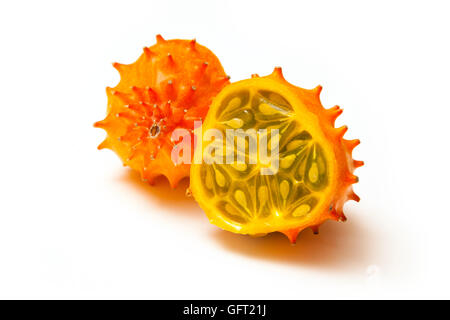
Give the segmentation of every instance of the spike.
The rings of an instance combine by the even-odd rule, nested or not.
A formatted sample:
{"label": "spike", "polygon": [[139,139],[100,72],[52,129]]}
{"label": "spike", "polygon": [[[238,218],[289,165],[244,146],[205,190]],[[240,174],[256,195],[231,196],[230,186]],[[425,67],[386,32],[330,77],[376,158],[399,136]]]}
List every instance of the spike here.
{"label": "spike", "polygon": [[120,72],[122,70],[120,70],[123,65],[119,63],[115,62],[112,64],[115,69]]}
{"label": "spike", "polygon": [[333,220],[344,222],[347,220],[347,219],[343,212],[342,208],[338,208],[337,210],[333,210],[332,214],[333,216]]}
{"label": "spike", "polygon": [[342,110],[339,106],[335,106],[327,110],[331,124],[334,126],[336,120],[343,112],[343,108]]}
{"label": "spike", "polygon": [[134,146],[134,149],[133,147],[130,155],[127,159],[127,163],[128,162],[134,159],[137,154],[136,148]]}
{"label": "spike", "polygon": [[357,202],[359,202],[360,201],[360,197],[355,193],[353,191],[349,194],[348,198]]}
{"label": "spike", "polygon": [[108,126],[107,125],[106,118],[105,120],[99,121],[94,123],[94,127],[97,128],[102,128],[102,129]]}
{"label": "spike", "polygon": [[197,90],[197,87],[193,85],[191,87],[187,88],[186,87],[182,90],[184,91],[180,91],[180,99],[178,105],[181,106],[188,105],[193,101],[191,101],[194,95]]}
{"label": "spike", "polygon": [[340,219],[340,216],[338,212],[333,208],[330,212],[329,214],[330,219],[337,221],[341,220]]}
{"label": "spike", "polygon": [[156,39],[157,43],[163,43],[167,41],[159,34],[157,36],[156,34]]}
{"label": "spike", "polygon": [[359,139],[355,139],[353,140],[344,140],[344,142],[346,146],[349,150],[350,151],[351,151],[357,146],[360,144],[360,140]]}
{"label": "spike", "polygon": [[147,169],[144,168],[139,171],[141,179],[142,183],[143,182],[145,178],[144,173],[144,171]]}
{"label": "spike", "polygon": [[259,75],[255,73],[256,74],[252,74],[251,77],[252,78],[259,78],[260,76]]}
{"label": "spike", "polygon": [[296,242],[297,237],[299,232],[299,229],[297,228],[293,229],[290,229],[282,231],[280,232],[282,233],[288,238],[291,243],[291,244],[295,244]]}
{"label": "spike", "polygon": [[321,85],[319,85],[313,89],[314,92],[317,97],[320,96],[321,92],[323,88]]}
{"label": "spike", "polygon": [[202,63],[201,64],[198,68],[198,72],[195,78],[197,79],[195,80],[200,80],[200,78],[204,75],[209,64],[206,61]]}
{"label": "spike", "polygon": [[131,100],[130,102],[128,95],[122,92],[120,92],[112,88],[108,87],[106,89],[108,95],[112,95],[118,98],[127,104],[130,104]]}
{"label": "spike", "polygon": [[150,100],[155,101],[159,100],[158,99],[158,96],[156,91],[150,87],[148,87],[146,88],[149,95]]}
{"label": "spike", "polygon": [[173,57],[171,53],[168,53],[167,56],[168,60],[170,65],[174,65],[175,62]]}
{"label": "spike", "polygon": [[175,89],[172,78],[171,79],[167,81],[166,92],[167,97],[169,97],[169,99],[173,99],[175,95]]}
{"label": "spike", "polygon": [[97,149],[100,150],[107,148],[110,148],[110,145],[108,141],[107,140],[106,138],[100,145],[98,145]]}
{"label": "spike", "polygon": [[359,180],[358,176],[351,174],[350,173],[347,177],[347,181],[351,184],[354,184],[358,182]]}
{"label": "spike", "polygon": [[116,118],[117,117],[133,120],[134,118],[133,113],[127,112],[120,112],[116,114]]}
{"label": "spike", "polygon": [[178,186],[179,179],[178,179],[175,177],[169,176],[171,177],[168,177],[169,184],[173,190],[174,189]]}
{"label": "spike", "polygon": [[272,76],[276,77],[282,80],[286,80],[285,79],[282,72],[282,68],[280,67],[275,67],[273,73],[272,71]]}
{"label": "spike", "polygon": [[353,163],[354,167],[356,168],[360,167],[364,165],[364,161],[354,160]]}
{"label": "spike", "polygon": [[142,89],[139,88],[135,86],[131,86],[130,89],[132,90],[139,100],[142,100],[144,98],[142,93]]}
{"label": "spike", "polygon": [[226,75],[228,76],[218,78],[216,82],[215,81],[215,85],[221,86],[225,83],[226,83],[230,80],[230,76]]}
{"label": "spike", "polygon": [[342,139],[346,132],[347,132],[348,128],[348,127],[344,125],[344,126],[337,128],[336,131],[337,137]]}
{"label": "spike", "polygon": [[337,105],[336,105],[332,107],[331,108],[326,110],[328,113],[332,114],[336,112],[336,111],[340,109],[341,108]]}
{"label": "spike", "polygon": [[191,50],[195,50],[196,48],[196,39],[192,39],[189,43],[190,48]]}
{"label": "spike", "polygon": [[154,54],[148,47],[144,47],[143,50],[143,51],[145,55],[145,56],[150,57]]}

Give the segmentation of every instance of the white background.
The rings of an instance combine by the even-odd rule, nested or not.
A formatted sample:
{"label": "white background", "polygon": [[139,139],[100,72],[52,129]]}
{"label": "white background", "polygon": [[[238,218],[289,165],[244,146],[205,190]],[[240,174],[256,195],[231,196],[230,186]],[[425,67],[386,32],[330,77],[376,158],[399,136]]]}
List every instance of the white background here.
{"label": "white background", "polygon": [[[449,209],[449,142],[450,7],[447,1],[189,1],[9,1],[0,3],[0,153],[0,298],[293,298],[450,298]],[[136,174],[126,169],[112,152],[95,150],[106,133],[92,127],[93,122],[104,118],[106,107],[105,87],[115,85],[120,78],[110,62],[132,63],[141,53],[142,47],[154,45],[157,32],[168,38],[195,38],[217,55],[233,81],[247,78],[253,73],[270,74],[274,66],[282,66],[287,80],[306,89],[323,84],[322,101],[326,108],[338,104],[346,110],[337,123],[350,126],[345,138],[361,138],[362,144],[355,150],[355,157],[367,163],[357,171],[361,181],[355,188],[362,201],[346,205],[347,223],[326,222],[317,237],[308,229],[300,235],[297,245],[293,246],[280,233],[257,239],[225,232],[210,224],[194,200],[183,197],[188,181],[173,191],[162,178],[154,188],[141,183]]]}

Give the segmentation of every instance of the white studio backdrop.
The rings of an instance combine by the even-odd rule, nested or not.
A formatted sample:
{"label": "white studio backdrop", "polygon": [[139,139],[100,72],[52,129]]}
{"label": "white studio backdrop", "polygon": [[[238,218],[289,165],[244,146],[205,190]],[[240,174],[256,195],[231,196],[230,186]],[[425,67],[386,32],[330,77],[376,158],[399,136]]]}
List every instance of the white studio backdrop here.
{"label": "white studio backdrop", "polygon": [[[449,156],[448,143],[450,44],[448,40],[450,3],[444,1],[192,1],[20,1],[0,3],[0,85],[1,99],[0,134],[2,144],[0,162],[0,298],[174,298],[293,299],[316,298],[448,298],[450,259],[448,252],[450,213],[448,207]],[[158,32],[166,38],[195,38],[218,56],[232,81],[244,79],[255,73],[265,75],[281,65],[287,80],[306,89],[322,84],[322,103],[328,107],[338,104],[345,110],[337,124],[350,126],[345,138],[359,138],[362,142],[355,151],[354,157],[367,163],[355,173],[361,178],[355,189],[362,201],[345,205],[348,221],[344,223],[326,222],[317,237],[309,230],[303,231],[294,247],[280,234],[253,238],[227,233],[210,224],[194,200],[184,197],[187,180],[175,191],[161,178],[155,188],[143,184],[135,174],[126,169],[112,152],[95,150],[105,134],[91,125],[103,118],[106,110],[105,86],[114,86],[120,79],[111,62],[131,63],[140,55],[143,47],[153,45]]]}

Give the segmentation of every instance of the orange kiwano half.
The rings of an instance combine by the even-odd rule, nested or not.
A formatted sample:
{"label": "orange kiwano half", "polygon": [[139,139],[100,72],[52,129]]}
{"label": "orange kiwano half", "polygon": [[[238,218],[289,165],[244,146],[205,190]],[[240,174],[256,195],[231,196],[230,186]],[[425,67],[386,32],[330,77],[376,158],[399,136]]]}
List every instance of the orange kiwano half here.
{"label": "orange kiwano half", "polygon": [[[355,168],[362,166],[364,162],[352,160],[352,150],[359,144],[359,140],[348,140],[342,139],[348,127],[334,128],[335,119],[343,112],[338,106],[324,110],[319,98],[321,86],[309,91],[290,84],[284,78],[280,68],[276,68],[272,74],[266,77],[258,77],[233,83],[223,89],[214,100],[202,128],[203,135],[202,144],[197,145],[194,157],[204,159],[191,166],[191,192],[212,223],[226,230],[240,234],[259,235],[277,231],[285,234],[294,243],[299,232],[310,226],[316,234],[319,225],[328,219],[345,220],[343,206],[348,199],[359,201],[359,197],[353,192],[352,185],[359,180],[353,173]],[[260,149],[256,155],[249,139],[257,132],[258,148],[266,148],[262,154]],[[245,139],[239,148],[237,140],[239,136]],[[261,154],[274,156],[262,160]],[[215,140],[220,136],[226,137],[225,141]],[[234,135],[226,134],[234,129]],[[214,139],[211,138],[211,132],[215,132]]]}
{"label": "orange kiwano half", "polygon": [[175,165],[171,158],[171,154],[174,144],[171,140],[172,131],[179,128],[194,130],[194,120],[202,120],[206,115],[213,97],[230,81],[216,56],[207,48],[198,44],[195,40],[165,40],[158,34],[156,44],[149,48],[144,48],[144,52],[135,63],[128,65],[114,63],[113,66],[120,72],[121,80],[115,88],[107,88],[108,105],[106,118],[93,126],[107,130],[107,138],[99,145],[99,149],[108,148],[116,152],[122,160],[124,164],[140,172],[142,179],[151,183],[158,176],[163,175],[167,177],[171,186],[175,187],[182,178],[189,176],[189,164]]}

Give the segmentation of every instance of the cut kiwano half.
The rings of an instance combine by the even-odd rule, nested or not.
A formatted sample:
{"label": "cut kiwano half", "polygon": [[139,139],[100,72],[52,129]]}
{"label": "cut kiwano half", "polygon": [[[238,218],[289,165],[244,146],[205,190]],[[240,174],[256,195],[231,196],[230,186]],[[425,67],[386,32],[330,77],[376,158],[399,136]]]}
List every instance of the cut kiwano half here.
{"label": "cut kiwano half", "polygon": [[[321,90],[320,86],[312,90],[307,90],[291,85],[284,79],[280,68],[276,68],[270,76],[260,78],[256,74],[250,79],[237,82],[225,87],[214,100],[202,128],[203,135],[202,144],[196,145],[195,158],[202,152],[203,162],[191,166],[191,186],[192,194],[206,213],[211,223],[231,232],[253,235],[261,235],[278,231],[283,233],[294,243],[300,231],[310,226],[316,234],[320,224],[329,219],[342,221],[346,219],[343,213],[344,203],[349,199],[359,201],[359,197],[353,192],[352,185],[359,180],[353,173],[354,169],[363,165],[362,161],[352,160],[352,150],[359,144],[359,140],[344,140],[343,136],[347,130],[346,126],[339,128],[334,127],[335,120],[343,111],[337,106],[327,110],[321,105],[319,97]],[[259,140],[258,144],[265,145],[267,155],[277,146],[279,153],[278,170],[274,169],[274,164],[267,161],[262,162],[260,158],[252,162],[249,150],[251,145],[248,139],[239,149],[235,139],[228,146],[229,138],[224,138],[222,144],[224,152],[215,152],[215,148],[209,148],[216,140],[205,136],[208,129],[217,129],[226,137],[226,129],[246,132],[250,129],[268,129],[266,134],[267,144],[259,143],[264,131],[258,136]],[[231,163],[225,159],[229,154],[238,155],[241,151],[245,161]],[[275,174],[262,174],[261,169],[266,165]],[[276,137],[279,143],[272,145],[270,141]],[[217,156],[223,159],[223,164],[217,163]],[[212,154],[216,162],[211,161]],[[205,160],[209,154],[210,161]],[[278,129],[277,135],[273,129]]]}
{"label": "cut kiwano half", "polygon": [[207,48],[198,44],[195,40],[165,40],[158,34],[156,44],[149,48],[144,48],[144,52],[135,63],[128,65],[114,63],[113,66],[119,71],[121,78],[119,84],[114,88],[107,88],[108,105],[106,118],[93,126],[107,130],[107,138],[99,145],[99,149],[108,148],[116,152],[125,165],[140,172],[143,180],[152,183],[157,176],[163,175],[167,177],[171,186],[175,187],[182,178],[189,176],[189,164],[175,165],[171,158],[171,152],[174,144],[171,140],[172,131],[179,128],[194,130],[194,120],[201,120],[206,116],[213,97],[225,86],[229,83],[229,78],[225,73],[217,57]]}

